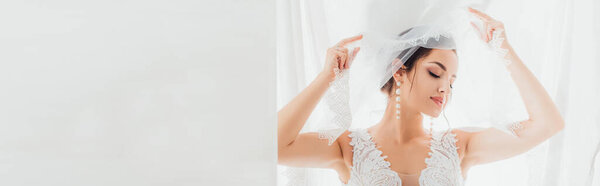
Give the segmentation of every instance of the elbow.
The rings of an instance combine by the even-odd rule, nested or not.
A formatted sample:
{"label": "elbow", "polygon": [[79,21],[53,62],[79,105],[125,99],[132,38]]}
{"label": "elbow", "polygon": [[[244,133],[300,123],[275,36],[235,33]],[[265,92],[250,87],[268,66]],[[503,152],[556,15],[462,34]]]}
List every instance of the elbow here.
{"label": "elbow", "polygon": [[278,155],[280,155],[286,151],[288,146],[289,145],[282,144],[278,144]]}
{"label": "elbow", "polygon": [[289,140],[280,140],[280,139],[284,138],[280,136],[279,135],[277,143],[278,149],[278,151],[285,151],[288,147],[292,146],[290,145],[296,140],[287,141]]}
{"label": "elbow", "polygon": [[559,131],[563,130],[565,126],[565,122],[561,115],[559,113],[557,120],[557,126]]}
{"label": "elbow", "polygon": [[564,129],[565,125],[564,119],[563,121],[562,118],[558,124],[558,132],[562,131]]}
{"label": "elbow", "polygon": [[554,126],[553,124],[555,131],[554,129],[554,133],[557,133],[563,130],[565,126],[565,123],[563,119],[559,116],[554,122]]}
{"label": "elbow", "polygon": [[282,164],[282,165],[286,163],[285,161],[286,159],[285,160],[286,151],[285,153],[286,148],[281,146],[279,146],[278,149],[277,162],[278,164]]}
{"label": "elbow", "polygon": [[277,163],[278,164],[282,165],[283,164],[285,163],[282,154],[281,150],[278,150]]}
{"label": "elbow", "polygon": [[546,139],[553,136],[562,131],[565,127],[565,123],[563,119],[559,116],[559,117],[552,118],[548,118],[544,120],[534,120],[536,121],[530,120],[533,123],[535,123],[534,126],[539,126],[540,134],[543,134],[544,137],[540,139]]}
{"label": "elbow", "polygon": [[[289,143],[279,143],[278,146],[278,151],[277,149],[278,155],[278,160],[285,160],[286,157],[289,156],[290,152],[291,145],[295,140]],[[281,163],[280,161],[277,163]]]}

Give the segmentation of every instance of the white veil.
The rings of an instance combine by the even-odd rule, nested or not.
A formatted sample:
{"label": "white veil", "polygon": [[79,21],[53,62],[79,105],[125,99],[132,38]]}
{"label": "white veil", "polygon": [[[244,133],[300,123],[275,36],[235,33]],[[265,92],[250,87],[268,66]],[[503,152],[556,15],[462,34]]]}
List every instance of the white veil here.
{"label": "white veil", "polygon": [[[470,23],[479,21],[466,10],[467,6],[456,1],[430,1],[422,5],[414,5],[396,10],[412,12],[409,21],[397,21],[398,16],[386,14],[380,17],[377,21],[381,24],[393,24],[393,30],[363,30],[363,39],[349,47],[360,47],[361,51],[352,64],[350,69],[339,73],[336,80],[331,85],[324,99],[329,113],[323,115],[318,125],[321,138],[328,139],[330,144],[346,130],[352,127],[367,127],[376,123],[382,117],[388,98],[379,90],[400,67],[415,51],[419,47],[442,49],[456,49],[459,60],[459,71],[454,86],[452,98],[442,113],[443,118],[434,118],[426,117],[425,123],[433,122],[435,127],[439,128],[476,126],[483,127],[496,127],[509,133],[508,127],[513,122],[525,120],[527,116],[523,104],[504,64],[504,53],[494,50],[494,42],[484,43],[475,32]],[[404,12],[402,16],[408,20],[408,15]],[[394,62],[395,58],[400,59],[399,63]],[[414,9],[415,6],[423,9]]]}

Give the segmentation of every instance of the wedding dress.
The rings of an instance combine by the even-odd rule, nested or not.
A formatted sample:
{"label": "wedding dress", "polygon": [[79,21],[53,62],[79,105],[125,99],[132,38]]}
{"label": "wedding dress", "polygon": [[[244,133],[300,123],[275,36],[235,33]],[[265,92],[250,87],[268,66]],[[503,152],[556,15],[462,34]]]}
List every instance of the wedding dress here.
{"label": "wedding dress", "polygon": [[386,161],[387,156],[381,156],[382,152],[378,150],[371,136],[365,127],[360,129],[351,130],[349,136],[351,140],[350,144],[353,148],[352,166],[349,179],[347,184],[342,184],[348,186],[390,186],[413,185],[430,186],[458,186],[463,185],[464,181],[462,176],[459,158],[456,145],[456,134],[449,131],[433,131],[430,147],[429,157],[425,159],[427,167],[421,171],[418,175],[400,175],[390,168],[390,162]]}

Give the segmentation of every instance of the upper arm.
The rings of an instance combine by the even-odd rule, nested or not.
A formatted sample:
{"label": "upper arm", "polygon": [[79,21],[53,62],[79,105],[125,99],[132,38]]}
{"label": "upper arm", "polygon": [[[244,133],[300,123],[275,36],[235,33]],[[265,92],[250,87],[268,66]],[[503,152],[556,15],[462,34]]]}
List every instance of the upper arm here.
{"label": "upper arm", "polygon": [[509,158],[525,152],[536,146],[557,133],[561,129],[553,129],[546,127],[538,127],[545,125],[542,123],[532,123],[536,121],[527,120],[520,123],[523,127],[514,131],[516,135],[513,135],[496,128],[487,128],[472,132],[467,132],[468,140],[463,161],[465,161],[472,165],[486,163]]}
{"label": "upper arm", "polygon": [[297,138],[293,142],[286,146],[280,147],[278,150],[278,163],[284,165],[296,167],[326,168],[333,168],[343,162],[343,157],[340,145],[340,139],[344,134],[330,145],[328,145],[328,140],[318,138],[319,134],[315,132],[300,133]]}

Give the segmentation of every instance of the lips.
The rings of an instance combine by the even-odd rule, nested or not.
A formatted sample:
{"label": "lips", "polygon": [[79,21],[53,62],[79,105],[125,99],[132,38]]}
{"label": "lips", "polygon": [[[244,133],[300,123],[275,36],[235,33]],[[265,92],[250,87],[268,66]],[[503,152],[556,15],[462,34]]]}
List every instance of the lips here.
{"label": "lips", "polygon": [[437,97],[430,97],[434,103],[435,103],[441,108],[444,102],[444,99],[441,97],[435,96]]}

